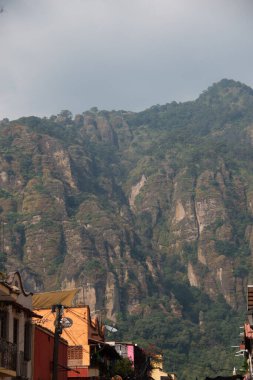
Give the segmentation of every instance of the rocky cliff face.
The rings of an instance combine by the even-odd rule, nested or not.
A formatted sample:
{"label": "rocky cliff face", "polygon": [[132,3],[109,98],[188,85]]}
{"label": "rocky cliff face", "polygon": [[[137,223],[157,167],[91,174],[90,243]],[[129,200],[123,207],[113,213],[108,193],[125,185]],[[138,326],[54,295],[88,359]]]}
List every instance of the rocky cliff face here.
{"label": "rocky cliff face", "polygon": [[143,313],[142,300],[155,294],[159,297],[168,295],[170,303],[160,309],[182,318],[184,312],[172,289],[164,280],[167,261],[173,258],[180,263],[180,270],[174,269],[178,280],[205,293],[214,301],[220,294],[235,311],[242,308],[245,302],[245,289],[252,266],[253,248],[252,214],[253,210],[252,142],[253,130],[253,90],[234,81],[223,81],[207,90],[196,102],[153,107],[141,113],[99,111],[94,109],[74,118],[66,111],[49,119],[25,118],[15,121],[2,120],[0,127],[0,173],[1,263],[2,269],[10,270],[19,269],[30,289],[37,291],[61,288],[80,287],[77,301],[89,303],[92,309],[104,310],[109,319],[115,320],[118,313]]}

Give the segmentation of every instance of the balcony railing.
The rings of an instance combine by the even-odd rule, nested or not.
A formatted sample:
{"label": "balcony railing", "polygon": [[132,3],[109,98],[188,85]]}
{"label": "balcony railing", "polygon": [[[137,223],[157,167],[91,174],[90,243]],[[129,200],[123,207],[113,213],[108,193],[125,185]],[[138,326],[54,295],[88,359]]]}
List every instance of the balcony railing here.
{"label": "balcony railing", "polygon": [[16,371],[17,365],[17,345],[6,341],[5,339],[1,338],[0,339],[0,367],[11,370]]}

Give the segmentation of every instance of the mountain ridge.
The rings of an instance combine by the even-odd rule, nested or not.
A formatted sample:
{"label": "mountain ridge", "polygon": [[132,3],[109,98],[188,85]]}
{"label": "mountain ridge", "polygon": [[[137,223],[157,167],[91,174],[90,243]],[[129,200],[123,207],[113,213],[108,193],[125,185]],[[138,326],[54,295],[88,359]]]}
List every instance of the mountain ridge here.
{"label": "mountain ridge", "polygon": [[[81,288],[77,300],[87,302],[93,310],[105,310],[105,318],[120,324],[119,337],[137,339],[144,343],[150,340],[166,353],[175,356],[181,379],[190,368],[194,377],[199,374],[206,361],[232,364],[233,358],[228,357],[226,346],[231,337],[230,327],[235,326],[242,317],[247,283],[252,279],[251,273],[253,252],[253,178],[252,174],[253,114],[253,89],[234,81],[223,80],[211,87],[195,101],[154,106],[139,113],[119,111],[100,111],[95,108],[73,117],[70,111],[65,110],[48,118],[29,117],[11,121],[4,119],[0,124],[0,200],[1,236],[0,263],[2,271],[19,268],[28,288],[36,291],[75,287]],[[212,347],[215,343],[223,352],[218,359]],[[201,360],[201,367],[196,366],[195,351]],[[210,353],[205,357],[203,350],[206,345]],[[169,370],[169,358],[166,363]]]}

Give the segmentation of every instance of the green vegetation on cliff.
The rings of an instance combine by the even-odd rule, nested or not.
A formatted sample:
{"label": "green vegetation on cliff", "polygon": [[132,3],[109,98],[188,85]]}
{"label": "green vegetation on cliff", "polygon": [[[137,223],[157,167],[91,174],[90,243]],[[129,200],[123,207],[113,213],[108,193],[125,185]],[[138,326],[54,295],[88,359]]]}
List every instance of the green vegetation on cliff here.
{"label": "green vegetation on cliff", "polygon": [[0,124],[0,270],[20,269],[27,287],[38,290],[49,290],[76,286],[81,288],[77,301],[89,303],[92,310],[102,310],[108,320],[118,321],[119,329],[117,339],[137,340],[140,344],[152,343],[165,353],[166,370],[177,370],[180,379],[193,379],[217,373],[230,373],[237,363],[229,346],[238,343],[239,325],[244,319],[246,282],[252,281],[253,219],[253,89],[233,80],[223,80],[204,91],[196,101],[153,106],[143,112],[103,111],[94,108],[74,117],[67,109],[49,118],[28,117],[13,121],[4,119]]}

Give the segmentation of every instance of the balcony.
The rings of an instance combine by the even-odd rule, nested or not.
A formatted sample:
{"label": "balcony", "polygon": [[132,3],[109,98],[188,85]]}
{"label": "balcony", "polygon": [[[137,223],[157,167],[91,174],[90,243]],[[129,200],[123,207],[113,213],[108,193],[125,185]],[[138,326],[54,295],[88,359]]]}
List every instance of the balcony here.
{"label": "balcony", "polygon": [[1,338],[0,339],[0,376],[7,376],[12,377],[16,376],[17,360],[17,345],[6,341],[5,339]]}

